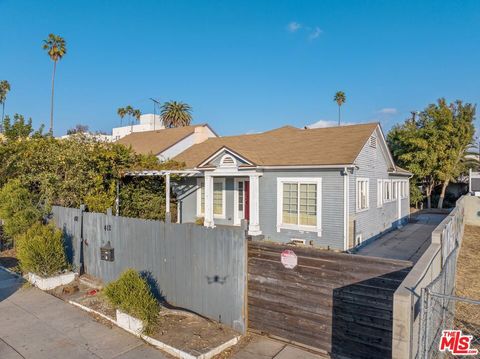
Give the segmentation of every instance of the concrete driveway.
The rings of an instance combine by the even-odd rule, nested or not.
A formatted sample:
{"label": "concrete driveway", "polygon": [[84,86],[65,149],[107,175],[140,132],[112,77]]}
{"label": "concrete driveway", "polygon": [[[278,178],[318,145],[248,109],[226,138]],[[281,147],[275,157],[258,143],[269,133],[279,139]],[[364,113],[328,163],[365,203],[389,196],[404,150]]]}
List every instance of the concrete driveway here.
{"label": "concrete driveway", "polygon": [[146,344],[139,339],[114,326],[110,327],[96,321],[83,311],[35,288],[22,288],[22,280],[0,268],[0,359],[36,358],[44,359],[107,358],[129,359],[154,358],[158,359],[167,358],[163,353]]}
{"label": "concrete driveway", "polygon": [[378,257],[405,260],[409,260],[415,264],[431,243],[431,235],[434,230],[446,216],[446,214],[424,213],[419,213],[412,216],[411,222],[404,226],[403,228],[394,230],[384,235],[375,241],[358,250],[357,254]]}

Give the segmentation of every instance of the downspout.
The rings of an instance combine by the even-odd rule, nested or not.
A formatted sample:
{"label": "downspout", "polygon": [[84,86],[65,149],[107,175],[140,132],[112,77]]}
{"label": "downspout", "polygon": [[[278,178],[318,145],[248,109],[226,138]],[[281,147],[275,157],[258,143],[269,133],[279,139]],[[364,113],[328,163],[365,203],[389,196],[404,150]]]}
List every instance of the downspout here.
{"label": "downspout", "polygon": [[349,179],[348,170],[346,166],[343,171],[344,181],[344,235],[344,251],[348,251],[348,227],[349,217],[348,219],[349,213]]}

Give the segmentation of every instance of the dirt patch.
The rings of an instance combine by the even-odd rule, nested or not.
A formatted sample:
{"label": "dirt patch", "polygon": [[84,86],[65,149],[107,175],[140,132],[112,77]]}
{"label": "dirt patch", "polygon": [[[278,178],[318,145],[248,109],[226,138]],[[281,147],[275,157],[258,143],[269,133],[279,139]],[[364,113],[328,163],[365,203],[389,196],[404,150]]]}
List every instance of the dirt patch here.
{"label": "dirt patch", "polygon": [[16,255],[15,249],[8,249],[10,250],[5,250],[0,252],[0,265],[6,268],[14,271],[19,272],[18,263],[19,265]]}
{"label": "dirt patch", "polygon": [[[159,322],[154,333],[151,337],[171,346],[194,355],[200,355],[209,351],[221,345],[231,339],[240,335],[232,329],[224,325],[189,312],[162,308],[160,313]],[[116,310],[109,303],[101,291],[85,284],[81,281],[78,280],[66,286],[58,287],[51,291],[51,294],[66,301],[72,301],[94,310],[112,319],[116,319]],[[112,323],[98,315],[92,314],[95,319],[107,325],[112,326]],[[216,358],[221,359],[230,358],[233,350],[221,354]]]}
{"label": "dirt patch", "polygon": [[[457,262],[456,291],[456,296],[464,297],[476,300],[480,300],[480,261],[478,257],[480,250],[480,227],[472,226],[466,226],[463,240]],[[480,306],[461,302],[457,302],[456,308],[455,319],[471,325],[475,325],[480,332]]]}

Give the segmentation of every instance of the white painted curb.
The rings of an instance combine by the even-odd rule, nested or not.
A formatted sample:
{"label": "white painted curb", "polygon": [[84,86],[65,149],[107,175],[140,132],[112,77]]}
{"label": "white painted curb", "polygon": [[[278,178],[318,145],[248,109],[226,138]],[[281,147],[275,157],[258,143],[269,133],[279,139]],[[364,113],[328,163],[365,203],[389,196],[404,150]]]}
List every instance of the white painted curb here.
{"label": "white painted curb", "polygon": [[28,281],[33,285],[37,287],[42,290],[50,290],[55,288],[59,286],[69,284],[75,280],[75,272],[69,272],[56,276],[44,278],[36,274],[29,272],[26,276]]}
{"label": "white painted curb", "polygon": [[[73,301],[69,301],[67,302],[82,309],[88,312],[93,313],[109,321],[123,329],[128,332],[142,339],[148,343],[178,358],[183,359],[209,359],[220,353],[230,347],[238,343],[241,336],[237,336],[217,347],[206,353],[196,356],[185,352],[162,342],[158,340],[122,326],[115,320],[103,314],[85,306]],[[126,315],[138,321],[138,319],[132,317],[124,313]],[[117,313],[119,312],[117,309]]]}

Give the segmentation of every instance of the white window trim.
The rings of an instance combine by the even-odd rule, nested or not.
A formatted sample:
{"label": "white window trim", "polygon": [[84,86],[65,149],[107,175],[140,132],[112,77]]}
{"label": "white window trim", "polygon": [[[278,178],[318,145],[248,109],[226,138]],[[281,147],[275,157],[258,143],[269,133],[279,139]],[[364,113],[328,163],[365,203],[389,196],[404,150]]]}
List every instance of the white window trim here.
{"label": "white window trim", "polygon": [[[322,178],[314,177],[279,177],[277,180],[277,232],[280,232],[281,229],[285,229],[312,232],[317,232],[318,237],[321,237],[322,233],[322,215],[323,211],[322,200]],[[282,211],[283,207],[283,184],[289,182],[307,184],[317,184],[317,221],[316,226],[299,225],[289,224],[284,224],[283,221]]]}
{"label": "white window trim", "polygon": [[387,186],[389,187],[390,191],[389,190],[390,196],[390,198],[385,198],[386,191],[383,192],[383,203],[389,203],[393,201],[392,182],[391,180],[383,180],[383,183],[388,185]]}
{"label": "white window trim", "polygon": [[[356,194],[356,212],[358,213],[362,212],[367,211],[370,209],[369,187],[369,180],[368,178],[364,178],[358,177],[360,178],[356,178],[356,188],[355,186]],[[359,194],[358,188],[359,182],[366,182],[366,208],[359,208],[360,192]]]}
{"label": "white window trim", "polygon": [[[245,182],[250,180],[249,179],[248,177],[235,177],[234,180],[234,225],[238,225],[237,226],[241,225],[241,220],[239,217],[238,205],[239,205],[238,197],[239,193],[239,182],[244,182],[244,186],[243,190],[244,192],[244,196],[246,196],[245,189]],[[246,209],[244,205],[244,211],[243,213],[245,214]]]}
{"label": "white window trim", "polygon": [[379,179],[377,179],[377,208],[381,208],[383,205],[383,180]]}
{"label": "white window trim", "polygon": [[[224,178],[217,178],[213,177],[213,183],[222,183],[222,213],[220,214],[214,214],[214,218],[221,219],[225,219],[226,217],[226,179]],[[201,187],[202,181],[204,184],[205,179],[203,178],[197,178],[197,217],[205,217],[205,214],[201,212]],[[212,200],[213,202],[213,197]]]}

